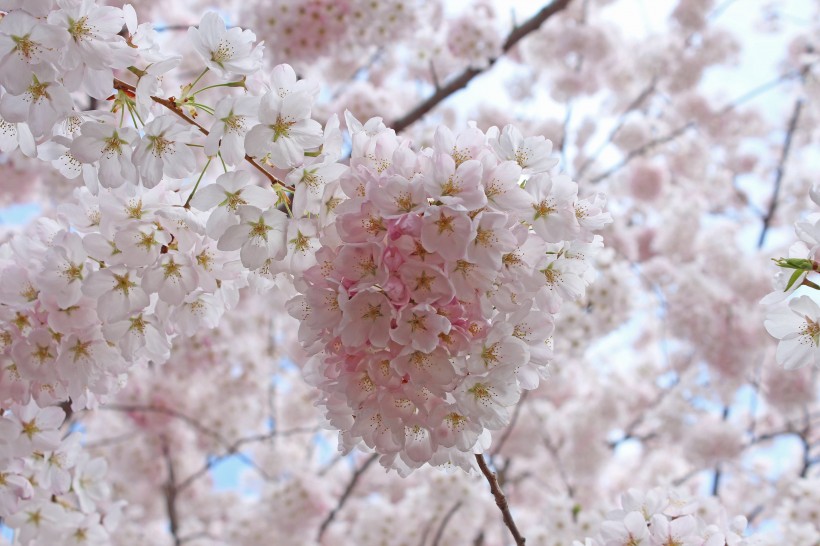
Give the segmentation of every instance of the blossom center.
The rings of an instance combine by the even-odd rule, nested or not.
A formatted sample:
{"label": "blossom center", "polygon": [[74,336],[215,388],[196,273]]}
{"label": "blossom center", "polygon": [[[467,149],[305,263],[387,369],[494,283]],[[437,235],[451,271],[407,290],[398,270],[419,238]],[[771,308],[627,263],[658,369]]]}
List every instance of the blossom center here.
{"label": "blossom center", "polygon": [[148,136],[150,143],[150,149],[155,156],[156,157],[160,157],[167,153],[174,153],[174,143],[160,136]]}
{"label": "blossom center", "polygon": [[126,295],[128,295],[130,288],[135,287],[137,283],[130,281],[128,272],[124,275],[120,275],[114,274],[115,283],[114,290],[119,291]]}
{"label": "blossom center", "polygon": [[226,41],[222,41],[219,45],[216,50],[211,53],[211,60],[221,66],[222,66],[224,62],[230,60],[234,55],[234,48],[230,43]]}
{"label": "blossom center", "polygon": [[310,244],[310,238],[304,235],[301,231],[297,230],[296,238],[290,240],[289,242],[293,244],[296,251],[303,252],[308,251]]}
{"label": "blossom center", "polygon": [[260,238],[267,242],[267,232],[273,228],[265,224],[264,219],[259,218],[261,219],[256,222],[248,222],[251,228],[250,235],[251,238]]}
{"label": "blossom center", "polygon": [[32,56],[40,50],[40,44],[30,39],[30,35],[23,36],[11,36],[15,44],[15,50],[19,52],[26,60],[30,60]]}
{"label": "blossom center", "polygon": [[811,339],[815,346],[820,346],[820,323],[814,321],[808,317],[805,317],[806,322],[801,331],[800,330],[801,335],[808,337]]}
{"label": "blossom center", "polygon": [[276,142],[278,139],[283,137],[286,138],[290,137],[290,129],[296,122],[279,116],[274,124],[270,126],[274,133],[273,141]]}
{"label": "blossom center", "polygon": [[548,215],[556,210],[550,201],[546,199],[537,204],[531,204],[535,211],[535,215],[534,219],[537,220],[543,217]]}
{"label": "blossom center", "polygon": [[92,28],[88,23],[87,15],[77,20],[69,19],[69,23],[68,32],[76,42],[78,42],[92,37]]}

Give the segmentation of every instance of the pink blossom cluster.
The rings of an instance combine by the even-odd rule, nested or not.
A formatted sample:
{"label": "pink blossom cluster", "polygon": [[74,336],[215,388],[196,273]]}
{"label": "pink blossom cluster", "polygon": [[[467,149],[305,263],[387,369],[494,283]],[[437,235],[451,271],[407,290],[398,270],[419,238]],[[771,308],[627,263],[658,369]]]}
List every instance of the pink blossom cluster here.
{"label": "pink blossom cluster", "polygon": [[338,54],[340,48],[379,46],[409,35],[409,30],[438,8],[439,2],[421,2],[417,0],[346,0],[340,1],[318,0],[276,0],[268,3],[250,4],[250,14],[258,31],[264,35],[268,35],[277,42],[277,52],[292,62],[310,62],[334,52]]}
{"label": "pink blossom cluster", "polygon": [[40,407],[32,401],[24,405],[14,404],[6,408],[0,419],[0,514],[5,524],[15,529],[18,544],[69,544],[95,546],[110,543],[110,533],[116,526],[120,517],[121,503],[112,502],[109,486],[105,481],[107,465],[103,458],[91,458],[87,452],[82,451],[79,434],[72,434],[63,440],[60,428],[66,415],[60,407]]}
{"label": "pink blossom cluster", "polygon": [[629,546],[636,545],[659,546],[673,545],[688,546],[748,546],[753,543],[742,537],[748,521],[743,516],[727,517],[723,508],[713,499],[696,500],[662,488],[657,488],[645,493],[634,489],[621,496],[621,509],[611,512],[600,525],[600,532],[595,538],[587,538],[584,542],[574,541],[573,546]]}
{"label": "pink blossom cluster", "polygon": [[533,389],[547,373],[554,320],[564,302],[579,299],[594,275],[591,262],[602,242],[594,233],[610,221],[600,194],[579,200],[577,186],[568,176],[553,173],[552,143],[541,137],[524,138],[513,126],[483,132],[473,125],[458,135],[439,127],[432,147],[417,152],[375,118],[363,125],[349,118],[352,135],[350,169],[335,185],[326,187],[321,200],[307,210],[317,212],[326,227],[316,262],[295,285],[302,294],[290,302],[291,313],[301,320],[300,339],[311,357],[305,367],[306,378],[321,389],[327,418],[341,433],[341,444],[347,451],[362,443],[382,455],[382,463],[408,471],[425,463],[472,467],[472,453],[486,450],[491,432],[506,426],[523,390]]}

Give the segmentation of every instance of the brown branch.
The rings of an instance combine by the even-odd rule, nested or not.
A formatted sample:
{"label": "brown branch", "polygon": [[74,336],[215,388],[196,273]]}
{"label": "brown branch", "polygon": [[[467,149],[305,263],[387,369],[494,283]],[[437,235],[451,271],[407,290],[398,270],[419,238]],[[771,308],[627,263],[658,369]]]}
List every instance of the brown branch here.
{"label": "brown branch", "polygon": [[790,152],[794,134],[795,134],[799,118],[803,104],[803,100],[799,97],[795,102],[790,120],[788,125],[781,155],[775,172],[774,187],[772,197],[767,211],[763,219],[763,224],[759,238],[757,247],[762,248],[776,210],[782,181],[785,173],[785,168]]}
{"label": "brown branch", "polygon": [[350,496],[356,484],[364,473],[378,458],[378,454],[372,454],[353,474],[337,504],[326,517],[320,526],[317,538],[317,542],[321,542],[322,537],[327,528],[335,518]]}
{"label": "brown branch", "polygon": [[[193,119],[188,116],[174,101],[155,96],[151,96],[152,101],[166,108],[189,124],[196,127],[204,136],[209,136],[209,131]],[[246,154],[244,159],[261,173],[275,186],[280,186],[292,192],[295,191],[293,187],[286,185],[261,165],[253,158]],[[114,85],[115,89],[132,93],[136,93],[136,88],[132,85],[115,78]]]}
{"label": "brown branch", "polygon": [[[440,103],[459,90],[466,87],[472,79],[491,68],[500,57],[489,59],[487,66],[479,69],[475,68],[467,69],[444,85],[436,88],[434,94],[413,108],[410,112],[392,122],[391,126],[397,133],[402,131],[420,119]],[[508,35],[502,47],[502,55],[507,53],[511,49],[524,37],[540,28],[542,24],[554,15],[567,7],[571,0],[554,0],[553,2],[541,9],[538,13],[516,28]]]}
{"label": "brown branch", "polygon": [[435,536],[431,546],[438,546],[446,528],[450,521],[454,515],[462,505],[462,501],[459,501],[446,513],[441,522],[438,528]]}
{"label": "brown branch", "polygon": [[484,475],[488,482],[496,503],[502,514],[503,520],[513,537],[517,546],[525,546],[526,539],[522,536],[513,519],[505,496],[499,485],[495,475],[489,468],[482,454],[476,454],[475,457],[481,471]]}

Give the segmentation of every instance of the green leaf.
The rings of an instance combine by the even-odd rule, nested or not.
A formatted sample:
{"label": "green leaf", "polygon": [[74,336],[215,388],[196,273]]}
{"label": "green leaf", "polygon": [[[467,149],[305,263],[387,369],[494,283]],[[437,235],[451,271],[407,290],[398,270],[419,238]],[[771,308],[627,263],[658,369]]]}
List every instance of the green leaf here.
{"label": "green leaf", "polygon": [[792,286],[804,272],[803,270],[798,269],[794,271],[794,272],[790,278],[788,283],[784,291],[784,292],[789,290]]}

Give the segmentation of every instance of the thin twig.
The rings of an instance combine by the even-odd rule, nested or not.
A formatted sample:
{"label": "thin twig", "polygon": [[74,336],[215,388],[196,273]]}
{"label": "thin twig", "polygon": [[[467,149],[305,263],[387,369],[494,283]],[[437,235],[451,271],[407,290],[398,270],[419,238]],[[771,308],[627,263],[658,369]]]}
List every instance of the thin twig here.
{"label": "thin twig", "polygon": [[555,463],[557,470],[566,490],[567,496],[572,499],[574,496],[575,491],[569,479],[568,475],[558,452],[557,448],[553,445],[549,435],[546,435],[543,440],[546,448]]}
{"label": "thin twig", "polygon": [[316,542],[320,542],[323,535],[327,528],[335,518],[337,514],[344,505],[351,494],[356,484],[364,473],[378,458],[378,454],[372,454],[353,474],[337,504],[326,517],[320,526]]}
{"label": "thin twig", "polygon": [[[714,475],[711,492],[711,496],[718,497],[719,495],[719,488],[722,475],[722,466],[719,461],[715,466]],[[728,420],[729,414],[729,406],[725,406],[722,412],[722,419],[724,422]]]}
{"label": "thin twig", "polygon": [[[493,66],[499,57],[490,59],[484,68],[471,68],[467,69],[444,85],[437,88],[433,95],[423,101],[406,114],[392,122],[391,126],[396,132],[400,132],[420,119],[440,103],[459,90],[467,86],[470,81]],[[556,0],[541,9],[538,13],[516,28],[508,35],[502,47],[502,55],[506,53],[511,49],[522,39],[529,34],[540,28],[542,24],[555,14],[565,9],[571,0]]]}
{"label": "thin twig", "polygon": [[[670,142],[690,129],[696,127],[697,123],[693,121],[689,121],[667,133],[647,142],[635,149],[628,152],[621,160],[601,174],[589,180],[592,185],[598,183],[619,171],[638,157],[642,156],[657,146]],[[756,87],[730,102],[714,114],[713,120],[721,117],[761,94],[775,88],[781,84],[800,76],[813,65],[808,64],[800,70],[791,71],[781,75]]]}
{"label": "thin twig", "polygon": [[586,171],[597,159],[602,152],[604,148],[612,142],[617,134],[622,129],[628,115],[630,113],[641,105],[654,91],[656,87],[656,80],[655,79],[647,86],[641,92],[621,113],[618,120],[615,125],[608,134],[606,139],[584,162],[579,168],[575,177],[580,178]]}
{"label": "thin twig", "polygon": [[439,526],[435,535],[431,546],[438,546],[446,528],[450,521],[454,515],[462,505],[462,501],[459,501],[446,513]]}
{"label": "thin twig", "polygon": [[482,454],[476,454],[475,457],[479,467],[489,484],[497,506],[502,513],[503,520],[513,537],[517,546],[525,546],[526,539],[522,536],[515,523],[512,516],[505,496],[499,485],[495,475],[489,468]]}
{"label": "thin twig", "polygon": [[174,546],[180,546],[181,542],[179,535],[179,523],[176,502],[177,491],[173,464],[168,447],[167,443],[163,438],[162,443],[163,455],[166,461],[167,473],[167,481],[164,487],[166,506],[166,510],[169,521],[169,529],[174,541]]}
{"label": "thin twig", "polygon": [[185,414],[173,409],[160,406],[139,405],[129,404],[109,404],[100,406],[100,409],[113,411],[130,412],[158,413],[179,419],[198,431],[204,435],[209,436],[222,446],[227,451],[228,455],[236,455],[238,459],[247,465],[255,469],[264,479],[269,481],[272,479],[267,472],[249,457],[243,453],[232,450],[232,444],[219,433],[203,425],[195,419]]}
{"label": "thin twig", "polygon": [[758,249],[762,248],[768,231],[776,210],[782,181],[785,173],[785,168],[789,155],[794,134],[795,134],[803,104],[802,98],[798,98],[795,102],[790,120],[788,126],[783,147],[779,161],[775,171],[774,187],[771,200],[767,211],[763,219],[763,224],[757,245]]}
{"label": "thin twig", "polygon": [[265,441],[280,436],[287,436],[305,433],[317,433],[320,427],[300,427],[284,431],[272,431],[268,433],[241,438],[229,446],[225,454],[208,459],[205,465],[204,465],[179,482],[177,489],[182,490],[189,486],[213,468],[231,457],[238,455],[238,451],[241,446],[250,443]]}
{"label": "thin twig", "polygon": [[502,434],[498,442],[494,448],[490,453],[490,458],[492,459],[497,455],[498,455],[506,442],[515,426],[524,403],[530,391],[524,391],[521,396],[514,410],[509,423]]}
{"label": "thin twig", "polygon": [[646,417],[650,415],[650,411],[660,405],[664,400],[681,382],[680,378],[676,377],[670,386],[661,390],[661,391],[649,405],[643,408],[640,414],[636,415],[629,424],[625,427],[623,436],[617,440],[608,442],[609,447],[613,449],[617,448],[622,442],[632,439],[636,439],[642,441],[649,439],[655,436],[656,432],[651,432],[640,436],[636,436],[635,431],[644,421]]}
{"label": "thin twig", "polygon": [[83,444],[85,449],[92,449],[114,445],[131,440],[137,437],[137,432],[132,431],[112,437],[103,438]]}
{"label": "thin twig", "polygon": [[[203,135],[208,136],[210,132],[189,116],[173,101],[159,97],[151,96],[151,98],[154,102],[163,106],[192,126],[196,127]],[[250,156],[246,154],[244,159],[249,163],[266,177],[273,185],[282,187],[289,191],[293,192],[294,188],[282,182]],[[113,85],[115,89],[135,93],[137,89],[132,85],[115,78]]]}
{"label": "thin twig", "polygon": [[596,184],[611,176],[619,171],[638,157],[642,156],[657,146],[670,142],[697,125],[694,121],[690,121],[685,124],[659,137],[649,141],[638,147],[630,151],[617,163],[605,171],[589,181],[592,184]]}

